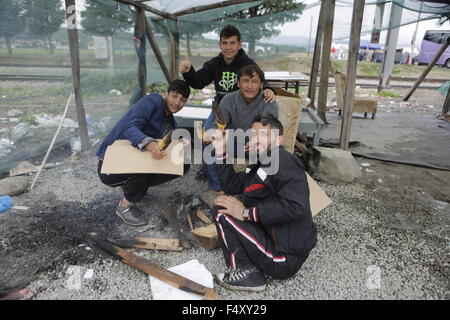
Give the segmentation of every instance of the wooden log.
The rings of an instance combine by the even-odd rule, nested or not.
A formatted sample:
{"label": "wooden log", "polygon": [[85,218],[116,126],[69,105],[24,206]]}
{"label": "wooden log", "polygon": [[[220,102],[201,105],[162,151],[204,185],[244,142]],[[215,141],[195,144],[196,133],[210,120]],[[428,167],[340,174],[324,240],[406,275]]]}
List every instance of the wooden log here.
{"label": "wooden log", "polygon": [[213,223],[210,219],[204,212],[201,208],[198,208],[196,211],[196,216],[203,222],[207,224],[213,224]]}
{"label": "wooden log", "polygon": [[178,70],[179,50],[179,41],[178,24],[177,22],[175,32],[172,32],[169,27],[165,27],[168,34],[170,51],[169,62],[170,60],[169,66],[172,79],[176,79],[178,74]]}
{"label": "wooden log", "polygon": [[307,140],[307,138],[299,132],[297,132],[296,139],[300,142],[304,144],[306,144]]}
{"label": "wooden log", "polygon": [[153,33],[152,29],[151,29],[147,20],[145,20],[145,32],[151,46],[154,54],[168,83],[172,81],[173,79],[165,63],[161,52]]}
{"label": "wooden log", "polygon": [[218,239],[218,235],[216,227],[213,223],[209,225],[204,227],[197,228],[192,231],[192,233],[200,245],[206,249],[213,249],[218,248],[220,244]]}
{"label": "wooden log", "polygon": [[156,250],[179,251],[183,250],[178,239],[153,238],[146,238],[139,237],[131,239],[108,239],[108,241],[120,247],[125,248],[134,248]]}
{"label": "wooden log", "polygon": [[188,226],[186,222],[186,213],[191,210],[187,206],[192,200],[192,196],[185,196],[179,192],[175,192],[165,201],[158,211],[158,215],[163,219],[167,221],[172,229],[176,233],[181,245],[185,248],[189,249],[191,247],[190,240],[193,240],[192,234],[189,231]]}
{"label": "wooden log", "polygon": [[218,298],[216,291],[212,288],[208,288],[170,271],[132,253],[112,244],[97,233],[89,233],[89,236],[98,247],[115,257],[121,259],[124,263],[158,279],[176,288],[196,295],[208,300],[217,300]]}
{"label": "wooden log", "polygon": [[138,56],[138,79],[140,90],[140,97],[145,96],[146,92],[147,78],[146,71],[147,73],[146,62],[146,54],[139,54],[138,50],[145,50],[145,36],[144,38],[146,21],[145,13],[144,9],[136,7],[136,11],[134,31],[134,35],[136,39],[140,40],[139,47],[136,47],[136,51]]}
{"label": "wooden log", "polygon": [[346,89],[344,95],[344,106],[340,137],[340,148],[346,150],[348,149],[349,143],[353,105],[355,85],[357,64],[357,59],[359,51],[361,30],[365,3],[365,0],[355,1],[353,5],[352,21],[351,26],[348,60],[347,61]]}
{"label": "wooden log", "polygon": [[89,149],[89,140],[87,126],[87,122],[84,107],[82,93],[81,89],[80,70],[79,45],[78,38],[78,34],[76,26],[76,20],[72,20],[75,15],[75,0],[65,0],[66,12],[66,20],[68,27],[68,38],[72,71],[72,76],[74,88],[76,107],[77,118],[78,122],[81,146],[81,153]]}
{"label": "wooden log", "polygon": [[307,153],[307,148],[305,144],[297,140],[295,142],[295,146],[301,154],[305,157],[306,157]]}
{"label": "wooden log", "polygon": [[194,229],[193,226],[192,219],[190,213],[186,213],[188,214],[186,215],[189,226],[191,231]]}
{"label": "wooden log", "polygon": [[137,8],[141,8],[160,16],[160,17],[170,19],[176,21],[177,17],[169,13],[158,10],[143,3],[131,0],[114,0],[116,1],[127,5],[131,5]]}
{"label": "wooden log", "polygon": [[323,40],[321,62],[321,69],[318,100],[317,106],[318,110],[317,113],[318,115],[324,123],[327,123],[326,118],[326,108],[328,89],[328,83],[330,64],[330,55],[332,42],[333,28],[334,15],[335,7],[335,0],[322,0],[325,5],[326,5],[325,10],[324,23]]}
{"label": "wooden log", "polygon": [[321,52],[322,40],[324,29],[324,22],[323,24],[324,19],[325,5],[322,1],[319,17],[316,34],[315,45],[312,64],[311,67],[310,80],[309,82],[308,95],[310,102],[307,107],[315,108],[315,97],[317,82],[318,71],[320,59]]}
{"label": "wooden log", "polygon": [[431,61],[416,81],[408,93],[403,99],[403,101],[407,101],[427,75],[431,70],[433,67],[450,44],[450,37],[447,37],[446,42],[442,44],[441,48],[439,50],[436,54],[432,61]]}
{"label": "wooden log", "polygon": [[[189,14],[196,13],[228,6],[233,5],[256,1],[254,0],[227,0],[229,1],[224,1],[208,5],[198,6],[188,9],[176,12],[172,14],[173,16],[177,17]],[[160,17],[156,17],[152,19],[155,21],[159,21],[164,19]]]}

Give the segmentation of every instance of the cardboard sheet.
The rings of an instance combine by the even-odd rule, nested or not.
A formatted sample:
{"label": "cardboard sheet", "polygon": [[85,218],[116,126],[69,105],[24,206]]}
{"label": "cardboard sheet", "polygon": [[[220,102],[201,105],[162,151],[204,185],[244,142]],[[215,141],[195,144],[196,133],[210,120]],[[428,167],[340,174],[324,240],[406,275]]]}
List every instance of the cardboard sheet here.
{"label": "cardboard sheet", "polygon": [[322,210],[332,203],[332,201],[326,194],[323,190],[311,176],[306,172],[308,183],[310,191],[310,206],[311,212],[313,217]]}
{"label": "cardboard sheet", "polygon": [[107,148],[102,167],[101,173],[109,174],[132,173],[149,173],[168,174],[183,175],[184,163],[184,153],[183,144],[178,141],[172,141],[166,150],[167,155],[161,159],[158,160],[154,159],[148,151],[142,151],[132,146],[130,140],[117,140]]}

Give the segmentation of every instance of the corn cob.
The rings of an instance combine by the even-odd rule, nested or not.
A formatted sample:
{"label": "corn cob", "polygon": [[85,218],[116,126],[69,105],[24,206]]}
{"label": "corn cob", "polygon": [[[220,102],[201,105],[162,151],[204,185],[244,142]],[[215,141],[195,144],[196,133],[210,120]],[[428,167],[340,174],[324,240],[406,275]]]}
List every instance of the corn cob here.
{"label": "corn cob", "polygon": [[218,105],[214,102],[212,108],[214,115],[215,122],[218,128],[223,130],[226,126],[226,121],[224,121],[221,115],[220,109]]}
{"label": "corn cob", "polygon": [[163,151],[168,147],[171,142],[171,137],[173,130],[170,130],[159,142],[159,147],[161,151]]}
{"label": "corn cob", "polygon": [[205,134],[205,132],[202,122],[201,123],[200,121],[195,124],[195,130],[197,135],[201,141],[203,141]]}

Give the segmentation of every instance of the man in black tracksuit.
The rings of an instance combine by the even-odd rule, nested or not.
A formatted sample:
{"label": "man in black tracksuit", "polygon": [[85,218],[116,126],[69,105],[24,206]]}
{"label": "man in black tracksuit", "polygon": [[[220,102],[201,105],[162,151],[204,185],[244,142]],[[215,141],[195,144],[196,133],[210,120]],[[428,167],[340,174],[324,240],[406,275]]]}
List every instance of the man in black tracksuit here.
{"label": "man in black tracksuit", "polygon": [[[219,196],[215,202],[215,220],[226,263],[233,271],[216,275],[216,280],[225,287],[238,290],[261,291],[266,288],[266,276],[278,279],[285,279],[295,274],[300,268],[317,242],[317,231],[312,219],[309,201],[309,189],[303,165],[295,155],[290,153],[280,146],[282,139],[282,125],[273,115],[258,115],[251,128],[254,134],[250,142],[250,152],[259,153],[267,149],[272,160],[278,155],[279,167],[278,172],[271,174],[269,168],[273,163],[262,164],[259,161],[255,164],[248,166],[245,172],[236,173],[231,164],[218,164],[217,168],[222,186],[225,192],[232,195],[243,193],[243,203],[231,196]],[[218,162],[223,160],[227,157],[221,134],[217,134],[213,142]],[[266,135],[263,130],[278,129],[280,136]]]}

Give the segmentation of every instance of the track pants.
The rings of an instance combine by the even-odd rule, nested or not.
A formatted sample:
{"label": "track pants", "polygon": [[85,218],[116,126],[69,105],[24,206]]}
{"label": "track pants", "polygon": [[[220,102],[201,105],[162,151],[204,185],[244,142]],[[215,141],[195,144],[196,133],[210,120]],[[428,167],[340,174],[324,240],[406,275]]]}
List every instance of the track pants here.
{"label": "track pants", "polygon": [[260,223],[239,221],[228,215],[222,214],[217,214],[217,208],[214,206],[215,218],[215,222],[226,264],[233,269],[242,268],[247,268],[251,266],[256,266],[262,270],[265,274],[275,279],[285,279],[295,274],[301,267],[309,255],[299,256],[281,254],[276,251],[273,241],[270,235],[262,228]]}
{"label": "track pants", "polygon": [[[149,187],[162,184],[181,176],[176,175],[160,174],[104,174],[100,173],[103,161],[99,160],[97,172],[101,182],[108,186],[113,187],[121,186],[126,200],[135,203],[143,199],[146,194]],[[190,165],[185,163],[184,168],[184,175],[189,171]]]}

